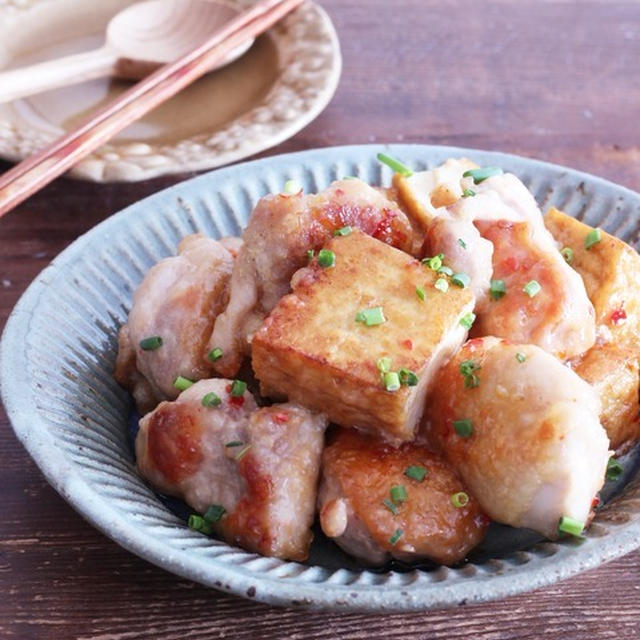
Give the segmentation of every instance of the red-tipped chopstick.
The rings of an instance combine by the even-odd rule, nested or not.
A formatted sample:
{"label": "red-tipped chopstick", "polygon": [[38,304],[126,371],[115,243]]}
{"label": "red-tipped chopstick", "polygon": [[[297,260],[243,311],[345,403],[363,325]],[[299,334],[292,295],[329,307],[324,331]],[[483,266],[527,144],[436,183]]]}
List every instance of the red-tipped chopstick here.
{"label": "red-tipped chopstick", "polygon": [[0,177],[0,217],[71,167],[79,160],[103,144],[118,132],[166,100],[203,75],[229,52],[247,40],[259,35],[301,4],[305,0],[262,0],[218,30],[206,41],[174,62],[162,67],[111,102],[80,124],[76,129],[64,135],[35,155],[17,165]]}

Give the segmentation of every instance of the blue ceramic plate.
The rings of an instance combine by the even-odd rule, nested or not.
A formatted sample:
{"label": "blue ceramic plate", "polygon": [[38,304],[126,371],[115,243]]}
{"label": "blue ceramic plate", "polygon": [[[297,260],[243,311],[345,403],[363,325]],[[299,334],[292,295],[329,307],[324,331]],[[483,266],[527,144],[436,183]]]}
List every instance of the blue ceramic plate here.
{"label": "blue ceramic plate", "polygon": [[[607,502],[597,515],[584,541],[547,542],[525,531],[495,526],[482,548],[460,567],[395,568],[377,572],[363,569],[318,535],[308,564],[301,564],[258,556],[195,533],[138,477],[126,435],[131,399],[112,379],[119,327],[126,319],[133,292],[150,265],[174,252],[181,237],[199,230],[215,237],[240,233],[255,201],[267,193],[280,191],[286,180],[294,179],[310,191],[321,189],[336,178],[352,174],[374,184],[389,184],[391,173],[374,159],[381,146],[350,146],[290,154],[247,163],[209,173],[156,194],[111,217],[74,242],[39,275],[20,300],[7,323],[0,348],[0,378],[3,401],[16,434],[54,488],[91,523],[126,549],[176,574],[219,589],[268,603],[348,610],[384,611],[425,609],[488,600],[543,586],[600,564],[640,546],[640,476],[636,477],[633,455],[627,461],[627,472],[616,487],[606,487]],[[457,148],[397,145],[385,149],[418,170],[438,164],[450,156],[468,155],[481,165],[498,165],[521,176],[544,210],[551,203],[636,245],[640,226],[640,195],[592,176],[561,167],[508,155]]]}

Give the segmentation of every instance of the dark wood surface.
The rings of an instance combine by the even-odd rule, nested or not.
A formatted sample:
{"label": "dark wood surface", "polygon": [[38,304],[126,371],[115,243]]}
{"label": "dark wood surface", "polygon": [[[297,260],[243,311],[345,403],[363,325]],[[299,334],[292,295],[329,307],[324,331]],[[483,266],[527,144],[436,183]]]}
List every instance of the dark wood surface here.
{"label": "dark wood surface", "polygon": [[[640,1],[630,0],[322,0],[339,30],[345,62],[341,85],[332,103],[317,120],[289,141],[263,155],[347,143],[420,142],[502,150],[570,165],[640,190]],[[93,529],[50,488],[14,436],[0,408],[0,638],[111,640],[198,638],[427,638],[432,639],[477,638],[485,640],[550,637],[580,639],[640,637],[640,551],[548,588],[489,604],[407,615],[370,616],[282,610],[231,597],[175,577],[131,555]],[[124,206],[188,176],[184,174],[136,184],[99,185],[60,179],[0,221],[0,328],[24,289],[42,268],[79,235]]]}

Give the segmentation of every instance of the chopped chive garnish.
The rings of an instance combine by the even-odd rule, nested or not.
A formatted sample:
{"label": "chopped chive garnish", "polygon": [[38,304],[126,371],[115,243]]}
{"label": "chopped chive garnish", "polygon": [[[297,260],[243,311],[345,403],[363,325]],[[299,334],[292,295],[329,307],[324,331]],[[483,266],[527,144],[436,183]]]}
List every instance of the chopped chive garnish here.
{"label": "chopped chive garnish", "polygon": [[313,259],[315,255],[315,251],[313,249],[309,249],[306,253],[308,260],[312,260]]}
{"label": "chopped chive garnish", "polygon": [[567,516],[562,516],[559,521],[558,526],[559,533],[560,532],[566,533],[576,537],[583,537],[581,535],[585,525],[584,522],[578,520]]}
{"label": "chopped chive garnish", "polygon": [[202,406],[207,407],[216,407],[220,405],[222,401],[218,395],[213,392],[209,392],[203,396],[201,402]]}
{"label": "chopped chive garnish", "polygon": [[214,362],[218,360],[223,357],[223,352],[221,348],[218,347],[213,349],[208,353],[208,359],[212,362]]}
{"label": "chopped chive garnish", "polygon": [[348,175],[342,177],[342,180],[348,180],[359,179],[356,176]]}
{"label": "chopped chive garnish", "polygon": [[418,298],[422,301],[426,300],[425,299],[425,293],[424,289],[418,286],[417,288],[416,286],[416,294]]}
{"label": "chopped chive garnish", "polygon": [[463,190],[462,196],[463,198],[472,197],[476,195],[476,192],[470,189],[467,188]]}
{"label": "chopped chive garnish", "polygon": [[454,272],[453,271],[450,267],[446,266],[441,266],[437,271],[438,274],[441,274],[449,276],[453,276]]}
{"label": "chopped chive garnish", "polygon": [[163,343],[162,336],[152,336],[141,340],[139,343],[140,348],[146,351],[150,351],[158,349]]}
{"label": "chopped chive garnish", "polygon": [[458,238],[457,243],[464,249],[468,248],[466,243],[462,238]]}
{"label": "chopped chive garnish", "polygon": [[606,472],[606,478],[609,480],[616,480],[623,474],[624,468],[618,460],[611,456],[608,461]]}
{"label": "chopped chive garnish", "polygon": [[398,373],[389,371],[383,374],[383,383],[386,390],[391,392],[396,391],[401,387],[400,379]]}
{"label": "chopped chive garnish", "polygon": [[174,381],[173,386],[181,391],[185,390],[192,386],[194,382],[182,376],[178,376]]}
{"label": "chopped chive garnish", "polygon": [[383,504],[393,515],[397,515],[398,511],[398,509],[396,505],[388,499],[383,499]]}
{"label": "chopped chive garnish", "polygon": [[435,288],[443,293],[448,291],[449,287],[449,285],[447,281],[443,278],[438,278],[434,283],[434,288]]}
{"label": "chopped chive garnish", "polygon": [[436,271],[442,267],[444,256],[443,252],[435,256],[428,258],[424,258],[421,262],[433,270]]}
{"label": "chopped chive garnish", "polygon": [[318,253],[318,262],[322,268],[327,268],[334,267],[336,262],[336,257],[334,252],[330,250],[325,249],[321,249]]}
{"label": "chopped chive garnish", "polygon": [[467,360],[460,363],[459,370],[464,379],[464,386],[467,388],[475,388],[479,386],[479,379],[475,372],[480,370],[482,367],[472,360]]}
{"label": "chopped chive garnish", "polygon": [[520,352],[517,352],[515,356],[516,360],[520,363],[524,363],[526,360],[526,355]]}
{"label": "chopped chive garnish", "polygon": [[236,441],[231,441],[225,444],[226,449],[227,448],[231,448],[241,446],[244,444],[242,441]]}
{"label": "chopped chive garnish", "polygon": [[530,280],[523,288],[523,292],[531,298],[535,296],[540,292],[542,288],[540,284],[535,280]]}
{"label": "chopped chive garnish", "polygon": [[402,536],[404,532],[403,531],[402,529],[396,529],[396,530],[392,536],[390,537],[389,542],[391,545],[395,545]]}
{"label": "chopped chive garnish", "polygon": [[239,397],[243,395],[247,388],[246,382],[236,379],[235,379],[231,386],[231,397]]}
{"label": "chopped chive garnish", "polygon": [[568,264],[571,264],[574,258],[574,254],[573,250],[569,247],[563,247],[560,252],[564,259]]}
{"label": "chopped chive garnish", "polygon": [[470,330],[476,318],[476,314],[472,312],[469,312],[460,319],[459,324],[468,330]]}
{"label": "chopped chive garnish", "polygon": [[409,177],[413,175],[413,171],[405,165],[396,159],[387,155],[383,153],[377,153],[377,160],[386,165],[396,172],[405,177]]}
{"label": "chopped chive garnish", "polygon": [[473,426],[471,420],[467,419],[462,419],[453,421],[453,425],[454,429],[459,436],[464,437],[470,437],[473,433]]}
{"label": "chopped chive garnish", "polygon": [[392,361],[390,357],[381,357],[376,361],[376,365],[378,369],[381,373],[385,373],[389,371],[391,367],[391,363]]}
{"label": "chopped chive garnish", "polygon": [[465,273],[455,273],[451,278],[451,282],[457,286],[463,288],[469,286],[471,280],[469,276]]}
{"label": "chopped chive garnish", "polygon": [[423,481],[427,473],[427,469],[421,466],[417,465],[411,465],[404,470],[404,475],[410,478],[419,482]]}
{"label": "chopped chive garnish", "polygon": [[406,501],[408,497],[406,490],[404,485],[393,485],[390,490],[390,495],[391,499],[394,504],[398,504]]}
{"label": "chopped chive garnish", "polygon": [[475,184],[479,184],[488,178],[495,176],[501,175],[504,173],[502,169],[497,167],[484,167],[482,168],[472,169],[464,172],[462,177],[472,177]]}
{"label": "chopped chive garnish", "polygon": [[211,528],[208,522],[201,516],[195,514],[191,514],[188,519],[188,527],[193,530],[200,532],[204,534],[211,534],[212,532]]}
{"label": "chopped chive garnish", "polygon": [[454,507],[459,508],[463,507],[467,505],[469,501],[469,497],[467,493],[463,492],[456,492],[451,497],[451,502]]}
{"label": "chopped chive garnish", "polygon": [[401,368],[398,373],[401,385],[406,386],[417,386],[419,379],[415,372],[405,368]]}
{"label": "chopped chive garnish", "polygon": [[350,234],[351,234],[352,230],[351,226],[345,226],[343,227],[335,230],[333,233],[334,236],[346,236]]}
{"label": "chopped chive garnish", "polygon": [[212,504],[207,510],[204,515],[204,519],[209,523],[214,522],[218,522],[223,517],[226,512],[226,510],[222,505]]}
{"label": "chopped chive garnish", "polygon": [[382,307],[379,306],[359,311],[356,315],[355,321],[366,325],[367,326],[374,326],[382,324],[386,321]]}
{"label": "chopped chive garnish", "polygon": [[298,182],[294,180],[289,180],[284,183],[283,193],[290,195],[295,195],[299,193],[302,189]]}
{"label": "chopped chive garnish", "polygon": [[248,444],[242,448],[235,456],[235,461],[240,461],[247,453],[251,448],[253,446],[250,444]]}
{"label": "chopped chive garnish", "polygon": [[504,280],[491,280],[490,285],[490,296],[493,300],[497,300],[503,297],[506,293],[506,284]]}
{"label": "chopped chive garnish", "polygon": [[585,238],[584,245],[585,249],[588,250],[593,246],[601,241],[601,231],[598,227],[590,231]]}

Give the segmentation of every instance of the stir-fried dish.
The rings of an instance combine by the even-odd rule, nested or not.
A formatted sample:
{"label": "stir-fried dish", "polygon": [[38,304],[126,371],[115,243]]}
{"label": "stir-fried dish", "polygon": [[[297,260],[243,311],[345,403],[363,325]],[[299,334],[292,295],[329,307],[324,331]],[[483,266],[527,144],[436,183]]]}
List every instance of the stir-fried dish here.
{"label": "stir-fried dish", "polygon": [[396,173],[390,187],[372,186],[356,178],[342,178],[317,194],[306,194],[292,181],[257,202],[242,237],[214,240],[199,234],[183,238],[177,253],[152,267],[136,291],[127,323],[120,330],[115,378],[131,392],[141,417],[136,443],[139,474],[160,492],[179,497],[192,508],[188,526],[253,552],[298,561],[308,558],[313,523],[346,552],[369,565],[382,565],[391,559],[456,564],[481,542],[491,521],[532,529],[552,540],[563,535],[580,536],[587,526],[605,479],[620,471],[616,457],[640,440],[639,404],[640,312],[640,256],[623,241],[552,208],[544,217],[530,192],[515,175],[465,159],[450,159],[434,169],[416,172],[381,154]]}

